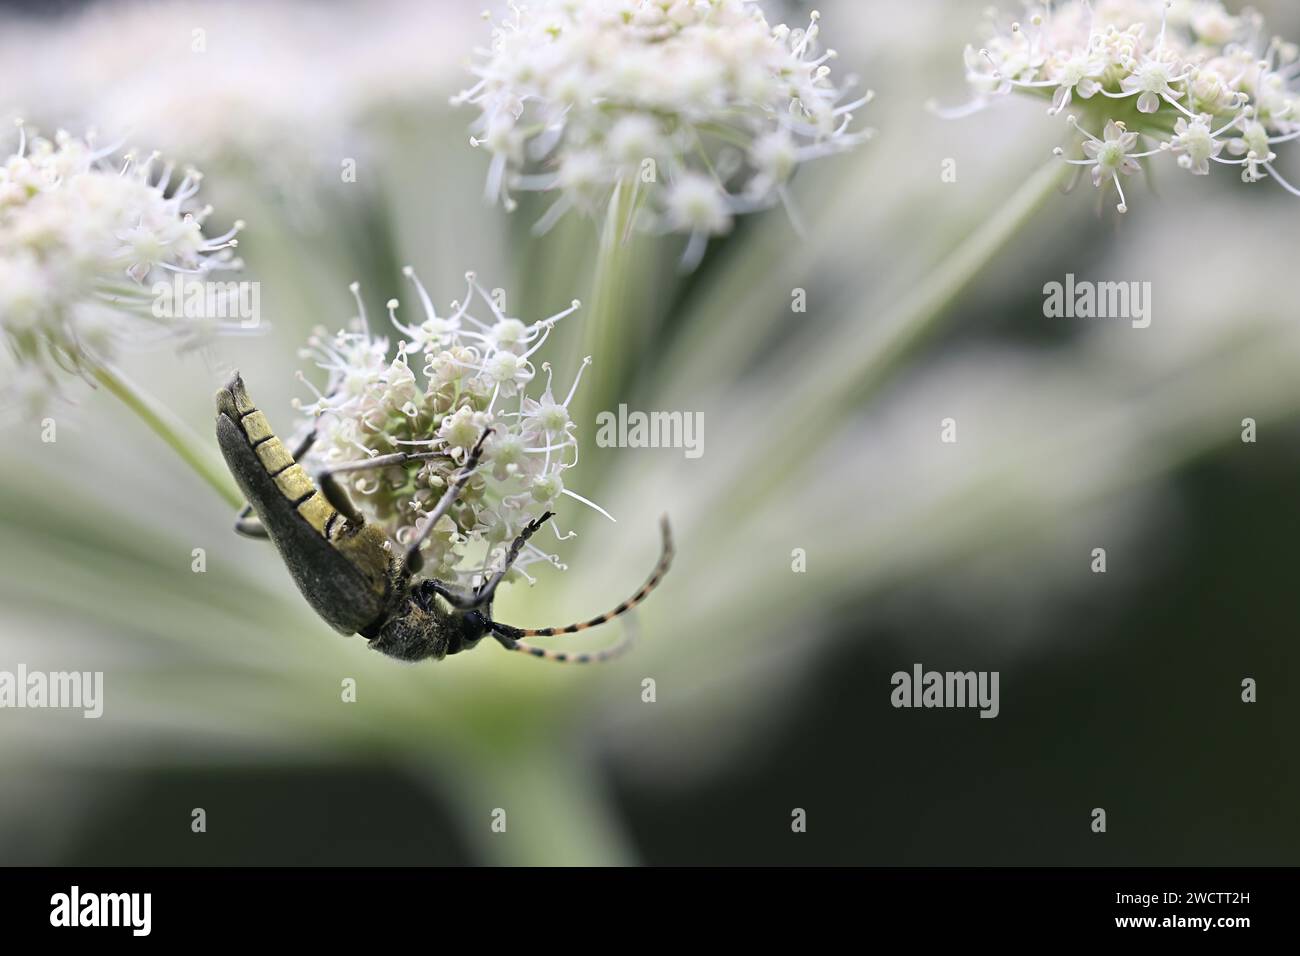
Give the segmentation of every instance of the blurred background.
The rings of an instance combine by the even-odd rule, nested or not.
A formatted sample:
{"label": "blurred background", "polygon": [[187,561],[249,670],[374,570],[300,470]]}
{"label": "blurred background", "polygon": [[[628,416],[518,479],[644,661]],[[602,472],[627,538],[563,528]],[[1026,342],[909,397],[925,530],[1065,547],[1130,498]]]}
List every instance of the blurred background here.
{"label": "blurred background", "polygon": [[[7,426],[0,473],[0,669],[105,671],[105,713],[0,710],[0,862],[8,864],[1295,864],[1300,853],[1295,554],[1300,527],[1300,323],[1293,290],[1300,202],[1269,183],[1245,188],[1230,169],[1195,179],[1167,161],[1129,188],[1129,216],[1099,213],[1092,186],[1050,194],[932,321],[909,328],[907,303],[937,287],[946,255],[999,216],[1065,135],[1038,103],[1008,99],[972,119],[939,120],[924,105],[964,101],[962,47],[979,42],[980,10],[967,2],[821,2],[822,38],[878,97],[858,118],[879,132],[865,148],[803,167],[794,185],[805,235],[780,211],[744,217],[689,276],[677,272],[678,239],[636,239],[635,296],[616,346],[632,359],[618,395],[633,408],[703,413],[705,453],[692,461],[678,449],[598,449],[585,421],[580,490],[619,520],[560,515],[580,536],[559,546],[566,565],[498,597],[497,617],[526,627],[584,618],[631,594],[655,559],[658,514],[674,518],[678,564],[639,615],[640,644],[630,656],[600,669],[561,668],[485,647],[439,664],[402,666],[330,631],[304,604],[272,548],[234,536],[228,507],[108,395],[81,388],[56,413],[58,442],[42,443],[38,422]],[[408,290],[400,268],[411,263],[440,303],[460,297],[467,269],[507,292],[508,310],[531,322],[589,294],[596,227],[573,216],[542,240],[529,233],[542,205],[507,214],[481,199],[488,158],[467,145],[472,112],[451,107],[471,49],[488,41],[477,3],[12,3],[0,5],[0,112],[45,130],[90,128],[202,168],[216,232],[243,218],[240,253],[261,288],[266,334],[220,341],[200,355],[131,354],[126,370],[203,436],[211,436],[212,392],[235,366],[278,431],[290,431],[303,340],[316,324],[338,329],[356,312],[346,286],[356,278],[373,316]],[[891,675],[918,662],[931,670],[999,670],[1001,715],[890,707]],[[1153,284],[1153,324],[1044,318],[1042,286],[1065,276]],[[577,367],[582,312],[546,346],[560,382]],[[1258,2],[1274,34],[1300,39],[1300,9]],[[806,22],[810,4],[767,5],[771,21]],[[958,443],[940,443],[941,420],[956,419]],[[1092,808],[1107,809],[1107,833],[1090,832]],[[1245,677],[1258,681],[1258,703],[1240,702]],[[508,811],[507,833],[490,832],[494,808]],[[1095,547],[1107,549],[1107,573],[1090,571]],[[791,832],[793,809],[807,810],[807,833]],[[1246,417],[1258,421],[1258,442],[1240,441]],[[357,681],[357,703],[340,701],[343,679]],[[793,290],[806,290],[807,313],[791,312]],[[206,573],[191,571],[193,548],[206,550]],[[1284,152],[1280,167],[1297,181],[1300,163]],[[208,832],[190,831],[201,806]]]}

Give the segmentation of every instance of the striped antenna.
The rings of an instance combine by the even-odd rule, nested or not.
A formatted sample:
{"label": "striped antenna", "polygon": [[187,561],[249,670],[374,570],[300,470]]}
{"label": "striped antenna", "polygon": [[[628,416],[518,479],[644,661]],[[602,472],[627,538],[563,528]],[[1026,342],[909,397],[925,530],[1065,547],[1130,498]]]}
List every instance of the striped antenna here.
{"label": "striped antenna", "polygon": [[614,658],[628,649],[635,640],[630,631],[618,644],[605,650],[588,653],[567,653],[547,650],[520,642],[518,638],[533,636],[544,637],[574,633],[606,623],[635,608],[656,588],[670,567],[674,553],[671,531],[667,516],[661,518],[662,548],[660,559],[648,579],[634,595],[614,609],[587,621],[560,627],[535,628],[518,628],[493,622],[492,630],[511,642],[506,645],[511,649],[544,659],[568,663],[598,663]]}
{"label": "striped antenna", "polygon": [[607,662],[620,656],[632,647],[636,641],[636,634],[632,624],[636,620],[635,616],[625,619],[625,632],[622,638],[614,645],[608,648],[592,652],[571,652],[557,651],[532,645],[516,640],[510,649],[535,657],[561,663],[573,663],[582,664]]}

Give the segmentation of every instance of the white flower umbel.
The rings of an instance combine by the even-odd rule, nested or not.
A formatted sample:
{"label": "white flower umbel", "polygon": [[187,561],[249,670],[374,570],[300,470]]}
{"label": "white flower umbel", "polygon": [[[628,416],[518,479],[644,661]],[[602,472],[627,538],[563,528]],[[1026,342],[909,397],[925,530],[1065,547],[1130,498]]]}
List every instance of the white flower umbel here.
{"label": "white flower umbel", "polygon": [[164,342],[178,348],[197,345],[212,332],[239,327],[230,322],[184,317],[185,309],[155,309],[154,283],[183,273],[203,277],[215,269],[239,267],[231,252],[242,222],[220,237],[205,237],[202,226],[212,210],[195,202],[202,175],[191,169],[178,174],[172,163],[160,163],[156,153],[142,158],[129,152],[113,162],[114,148],[98,148],[92,134],[81,140],[59,131],[53,141],[29,136],[19,121],[17,150],[0,165],[0,334],[10,358],[0,380],[0,410],[7,421],[33,421],[61,391],[62,377],[78,376],[117,397],[233,507],[241,501],[237,488],[206,446],[167,407],[127,380],[112,364],[119,350]]}
{"label": "white flower umbel", "polygon": [[1068,123],[1078,134],[1083,156],[1070,159],[1070,149],[1058,147],[1055,153],[1073,165],[1091,167],[1095,186],[1117,188],[1119,212],[1128,210],[1119,178],[1142,168],[1138,161],[1165,151],[1175,156],[1179,166],[1195,175],[1208,175],[1213,163],[1237,167],[1246,183],[1270,177],[1296,196],[1300,191],[1276,172],[1274,147],[1300,138],[1300,47],[1266,35],[1261,16],[1251,11],[1234,17],[1216,0],[1068,0],[1029,4],[1026,17],[1004,29],[996,24],[983,48],[966,48],[967,79],[978,94],[972,104],[946,114],[957,117],[982,108],[996,97],[1016,92],[1049,100],[1049,116],[1069,111]]}
{"label": "white flower umbel", "polygon": [[214,269],[239,266],[231,252],[240,223],[222,236],[206,237],[202,226],[212,210],[195,201],[202,175],[192,169],[179,174],[171,163],[161,163],[156,154],[144,156],[128,153],[111,165],[112,149],[98,149],[92,136],[80,140],[60,131],[53,139],[29,138],[20,122],[17,149],[0,167],[0,330],[16,365],[23,370],[21,396],[30,410],[58,391],[60,375],[69,371],[90,379],[109,366],[122,347],[167,342],[176,346],[192,345],[209,333],[225,328],[221,322],[154,315],[152,284],[175,273],[206,274]]}
{"label": "white flower umbel", "polygon": [[[390,360],[389,338],[372,333],[357,284],[352,286],[359,310],[351,328],[331,336],[319,328],[302,353],[328,372],[328,383],[310,404],[297,403],[318,435],[306,459],[315,467],[360,464],[397,452],[414,453],[417,459],[388,467],[349,469],[338,474],[354,500],[400,544],[410,540],[485,429],[491,428],[480,467],[428,540],[425,558],[430,574],[444,581],[473,585],[502,560],[506,549],[525,526],[567,496],[605,513],[565,486],[564,473],[578,461],[579,443],[569,410],[588,358],[557,400],[549,364],[540,364],[545,387],[534,389],[539,371],[533,360],[556,323],[580,308],[576,300],[565,310],[530,324],[509,315],[469,272],[465,295],[440,314],[414,272],[406,267],[424,317],[407,324],[398,319],[398,300],[388,301],[389,320],[397,332],[396,357]],[[533,538],[512,568],[531,581],[526,568],[539,560],[564,567]]]}
{"label": "white flower umbel", "polygon": [[788,201],[787,184],[799,164],[858,145],[869,133],[850,131],[853,111],[871,100],[870,93],[851,99],[852,80],[836,86],[829,65],[835,50],[818,51],[819,15],[814,11],[807,29],[770,26],[756,3],[744,0],[538,0],[525,6],[512,4],[506,20],[492,20],[491,42],[472,67],[479,81],[454,100],[481,109],[471,142],[492,153],[486,195],[514,209],[516,191],[548,191],[558,195],[537,226],[544,231],[572,208],[595,216],[622,183],[636,193],[632,208],[637,225],[648,230],[685,232],[692,237],[687,260],[697,259],[709,237],[729,230],[733,215]]}

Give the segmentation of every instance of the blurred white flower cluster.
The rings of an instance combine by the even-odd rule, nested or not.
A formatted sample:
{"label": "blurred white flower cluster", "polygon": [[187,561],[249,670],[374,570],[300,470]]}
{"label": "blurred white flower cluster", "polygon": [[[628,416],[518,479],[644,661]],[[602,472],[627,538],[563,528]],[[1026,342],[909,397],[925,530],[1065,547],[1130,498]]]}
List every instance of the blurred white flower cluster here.
{"label": "blurred white flower cluster", "polygon": [[1120,178],[1140,170],[1139,160],[1165,152],[1176,156],[1178,165],[1196,175],[1207,175],[1212,163],[1238,167],[1245,183],[1271,177],[1294,195],[1300,193],[1274,169],[1274,146],[1300,138],[1300,95],[1295,82],[1300,73],[1300,47],[1265,35],[1262,18],[1252,10],[1234,17],[1216,0],[1069,0],[1031,5],[1025,20],[995,31],[983,48],[966,47],[967,79],[977,92],[976,101],[953,115],[980,109],[993,97],[1019,91],[1050,100],[1050,116],[1068,111],[1067,122],[1080,136],[1083,156],[1064,161],[1090,169],[1096,187],[1116,187],[1121,213],[1127,209]]}
{"label": "blurred white flower cluster", "polygon": [[203,0],[112,0],[84,4],[60,17],[30,17],[0,11],[0,114],[12,111],[49,127],[97,127],[108,137],[144,141],[211,172],[220,200],[232,198],[245,179],[298,211],[313,200],[313,189],[339,181],[341,160],[352,159],[362,165],[375,154],[373,138],[363,129],[382,120],[385,110],[418,108],[427,122],[429,100],[444,97],[462,76],[457,55],[479,25],[476,8],[417,0],[342,0],[328,5],[301,0],[226,0],[218,5]]}
{"label": "blurred white flower cluster", "polygon": [[[849,83],[838,86],[830,78],[833,50],[818,52],[819,16],[815,11],[806,30],[770,25],[756,4],[747,0],[540,0],[525,6],[512,5],[508,19],[492,22],[491,43],[472,68],[479,81],[454,100],[481,108],[471,142],[493,154],[487,181],[487,195],[513,209],[512,191],[557,191],[560,195],[537,226],[543,231],[572,208],[591,214],[604,206],[619,182],[640,190],[642,225],[656,231],[678,231],[702,238],[728,231],[734,215],[786,201],[786,184],[800,163],[855,146],[868,134],[849,131],[853,110],[871,100],[871,93],[845,103]],[[665,189],[645,189],[663,179]]]}
{"label": "blurred white flower cluster", "polygon": [[[579,459],[576,426],[567,412],[589,358],[578,371],[561,401],[555,398],[549,364],[540,365],[547,381],[539,396],[528,396],[537,371],[530,358],[541,348],[556,323],[579,308],[576,300],[565,310],[530,324],[508,315],[501,304],[469,272],[465,295],[440,316],[426,290],[409,266],[405,271],[415,287],[425,318],[409,326],[397,320],[398,300],[387,302],[391,322],[399,334],[395,359],[389,361],[389,339],[371,333],[358,285],[351,286],[360,310],[351,330],[331,336],[319,328],[302,353],[328,372],[328,386],[310,404],[296,403],[316,429],[316,439],[306,459],[314,467],[356,463],[399,452],[419,457],[396,465],[344,472],[339,476],[355,502],[402,544],[411,539],[485,429],[490,427],[482,464],[429,538],[424,557],[428,576],[469,585],[492,568],[524,526],[567,496],[597,507],[564,486],[563,474]],[[533,539],[512,568],[532,581],[525,568],[540,560],[562,568],[556,556],[541,549]]]}
{"label": "blurred white flower cluster", "polygon": [[81,374],[111,359],[121,345],[165,340],[184,345],[217,328],[210,322],[153,315],[151,281],[173,273],[207,274],[213,269],[239,267],[231,252],[240,223],[222,236],[206,238],[202,226],[212,210],[195,202],[202,175],[191,169],[180,173],[153,154],[141,158],[128,152],[117,167],[108,165],[113,148],[99,149],[91,136],[81,140],[61,131],[52,140],[29,136],[19,123],[17,150],[0,167],[0,329],[18,368],[6,386],[6,405],[37,409],[58,389],[59,371]]}

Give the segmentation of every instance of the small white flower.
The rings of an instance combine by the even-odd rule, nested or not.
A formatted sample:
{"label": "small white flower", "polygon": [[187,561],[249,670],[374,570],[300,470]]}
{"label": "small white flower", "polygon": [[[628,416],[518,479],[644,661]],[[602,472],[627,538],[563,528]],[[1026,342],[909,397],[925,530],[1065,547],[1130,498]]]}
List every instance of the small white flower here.
{"label": "small white flower", "polygon": [[506,386],[507,390],[506,394],[513,394],[516,386],[526,384],[533,378],[533,372],[525,359],[508,351],[498,351],[483,364],[482,373],[496,386]]}
{"label": "small white flower", "polygon": [[1274,141],[1268,134],[1268,130],[1262,123],[1250,118],[1243,118],[1241,124],[1241,135],[1228,141],[1228,151],[1235,156],[1242,156],[1242,182],[1253,183],[1265,178],[1261,166],[1280,180],[1270,163],[1277,157],[1270,147]]}
{"label": "small white flower", "polygon": [[1176,123],[1174,136],[1170,142],[1170,149],[1179,156],[1178,161],[1179,165],[1197,175],[1208,175],[1210,167],[1210,160],[1218,157],[1225,147],[1224,141],[1215,138],[1207,117],[1201,115],[1190,122],[1181,116]]}
{"label": "small white flower", "polygon": [[755,139],[749,150],[749,159],[756,173],[747,191],[753,196],[761,196],[780,187],[790,179],[801,160],[800,150],[793,136],[787,130],[777,130],[762,135]]}
{"label": "small white flower", "polygon": [[553,503],[564,491],[563,481],[559,475],[554,473],[539,476],[532,480],[530,489],[532,498],[537,503],[547,505]]}
{"label": "small white flower", "polygon": [[1093,138],[1083,144],[1083,151],[1095,164],[1093,175],[1095,185],[1099,185],[1101,180],[1118,172],[1122,172],[1127,175],[1139,171],[1140,167],[1130,155],[1138,139],[1137,134],[1127,132],[1121,124],[1113,121],[1106,126],[1104,141]]}
{"label": "small white flower", "polygon": [[1240,22],[1238,18],[1231,15],[1217,2],[1197,2],[1189,18],[1190,27],[1201,42],[1215,46],[1222,46],[1230,42],[1240,29]]}
{"label": "small white flower", "polygon": [[[1081,147],[1087,158],[1082,160],[1066,160],[1069,164],[1091,166],[1093,183],[1099,188],[1112,182],[1117,190],[1119,201],[1117,208],[1120,213],[1127,213],[1127,204],[1120,180],[1120,174],[1127,176],[1139,171],[1141,167],[1137,160],[1161,151],[1134,152],[1139,138],[1137,134],[1126,130],[1122,122],[1110,121],[1104,131],[1104,138],[1099,139],[1078,125],[1076,118],[1071,115],[1070,123],[1086,137]],[[1064,151],[1058,148],[1058,155]]]}
{"label": "small white flower", "polygon": [[708,237],[728,232],[732,225],[732,216],[726,196],[718,190],[713,180],[702,174],[686,173],[670,187],[666,202],[667,218],[670,228],[690,234],[691,240],[685,257],[689,265],[694,265],[703,254]]}
{"label": "small white flower", "polygon": [[1186,82],[1187,75],[1179,75],[1178,65],[1164,50],[1158,50],[1146,56],[1132,68],[1132,72],[1121,80],[1120,87],[1125,95],[1138,94],[1137,107],[1140,112],[1150,114],[1159,111],[1163,101],[1170,102],[1181,98],[1185,92],[1173,89],[1171,84]]}
{"label": "small white flower", "polygon": [[1051,82],[1057,86],[1053,95],[1051,113],[1059,113],[1071,103],[1074,95],[1086,99],[1090,99],[1102,90],[1101,80],[1106,70],[1106,62],[1086,52],[1076,52],[1062,59],[1051,73]]}
{"label": "small white flower", "polygon": [[546,387],[540,399],[536,400],[525,398],[522,405],[522,415],[525,431],[535,440],[549,442],[568,433],[573,424],[568,409],[575,395],[584,370],[592,363],[589,355],[583,361],[563,402],[556,402],[552,390],[552,371],[549,363],[544,363],[543,368],[547,375]]}
{"label": "small white flower", "polygon": [[492,344],[498,349],[511,350],[523,348],[527,343],[527,328],[523,322],[514,318],[503,318],[494,325],[489,334]]}

